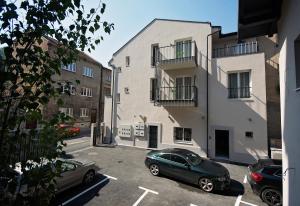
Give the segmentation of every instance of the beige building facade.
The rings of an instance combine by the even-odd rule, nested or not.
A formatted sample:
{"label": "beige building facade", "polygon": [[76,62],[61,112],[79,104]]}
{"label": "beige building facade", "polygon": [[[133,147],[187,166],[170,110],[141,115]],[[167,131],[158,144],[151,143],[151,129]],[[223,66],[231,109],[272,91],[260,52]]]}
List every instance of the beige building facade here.
{"label": "beige building facade", "polygon": [[106,98],[104,120],[106,128],[106,137],[119,144],[147,148],[158,148],[177,147],[189,149],[209,158],[224,159],[235,162],[252,163],[258,158],[268,156],[267,98],[266,89],[266,62],[265,53],[259,47],[259,39],[253,38],[241,43],[237,42],[237,34],[223,35],[218,27],[211,26],[210,22],[199,22],[155,19],[114,54],[110,64],[114,69],[113,98]]}

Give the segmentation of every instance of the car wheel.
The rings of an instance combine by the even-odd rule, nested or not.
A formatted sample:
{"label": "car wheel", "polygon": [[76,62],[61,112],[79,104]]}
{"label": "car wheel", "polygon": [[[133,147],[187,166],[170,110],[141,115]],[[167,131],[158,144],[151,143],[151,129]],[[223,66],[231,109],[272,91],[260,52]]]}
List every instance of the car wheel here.
{"label": "car wheel", "polygon": [[199,185],[202,190],[206,192],[212,192],[214,188],[214,184],[211,179],[207,178],[201,178],[199,181]]}
{"label": "car wheel", "polygon": [[152,175],[157,176],[159,175],[159,166],[155,164],[151,164],[149,168],[150,171]]}
{"label": "car wheel", "polygon": [[282,196],[280,192],[274,189],[269,188],[264,190],[263,190],[261,194],[261,196],[262,200],[270,206],[278,206],[282,205]]}
{"label": "car wheel", "polygon": [[95,177],[95,172],[93,170],[89,170],[85,175],[83,180],[83,184],[89,185],[88,184],[92,183]]}

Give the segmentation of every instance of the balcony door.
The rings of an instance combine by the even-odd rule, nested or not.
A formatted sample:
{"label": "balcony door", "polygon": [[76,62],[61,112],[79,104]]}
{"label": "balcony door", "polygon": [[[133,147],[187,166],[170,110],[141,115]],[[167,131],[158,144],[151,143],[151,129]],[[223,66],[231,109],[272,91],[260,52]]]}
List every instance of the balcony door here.
{"label": "balcony door", "polygon": [[191,100],[192,98],[192,77],[177,77],[176,80],[175,99],[178,100]]}
{"label": "balcony door", "polygon": [[184,41],[177,41],[176,44],[176,59],[180,58],[191,57],[192,49],[192,41],[190,40],[186,40]]}

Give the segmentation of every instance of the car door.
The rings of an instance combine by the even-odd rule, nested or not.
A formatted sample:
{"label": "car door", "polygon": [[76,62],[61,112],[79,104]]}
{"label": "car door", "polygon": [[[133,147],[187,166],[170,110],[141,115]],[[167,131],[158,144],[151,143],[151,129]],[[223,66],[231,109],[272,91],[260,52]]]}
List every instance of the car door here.
{"label": "car door", "polygon": [[74,185],[75,185],[76,179],[76,173],[77,173],[76,169],[76,165],[72,163],[68,162],[62,162],[61,164],[62,174],[61,172],[61,177],[56,178],[58,190],[59,192],[71,187]]}
{"label": "car door", "polygon": [[171,154],[171,169],[170,171],[172,176],[181,180],[192,183],[194,178],[193,177],[193,172],[191,171],[191,167],[189,163],[182,157],[180,156],[175,154]]}
{"label": "car door", "polygon": [[171,158],[170,154],[161,154],[159,157],[159,163],[160,171],[161,173],[169,176],[171,175],[171,170],[170,172],[171,166],[170,168],[171,164]]}

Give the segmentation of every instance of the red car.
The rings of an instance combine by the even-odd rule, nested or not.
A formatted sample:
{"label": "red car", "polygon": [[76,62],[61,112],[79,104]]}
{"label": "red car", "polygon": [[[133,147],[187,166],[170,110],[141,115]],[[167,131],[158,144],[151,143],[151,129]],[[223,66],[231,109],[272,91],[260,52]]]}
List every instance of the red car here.
{"label": "red car", "polygon": [[66,137],[71,137],[76,136],[80,134],[80,129],[79,127],[75,127],[71,125],[65,124],[60,124],[58,127],[63,130],[65,138]]}

